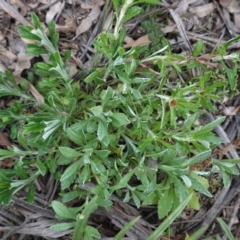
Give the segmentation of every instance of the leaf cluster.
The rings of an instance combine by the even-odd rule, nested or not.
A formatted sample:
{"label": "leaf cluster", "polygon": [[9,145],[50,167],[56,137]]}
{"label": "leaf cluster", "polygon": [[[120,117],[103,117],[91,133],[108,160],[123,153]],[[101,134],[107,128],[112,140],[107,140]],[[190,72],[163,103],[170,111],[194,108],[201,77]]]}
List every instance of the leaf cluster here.
{"label": "leaf cluster", "polygon": [[[217,171],[221,172],[226,187],[230,182],[229,174],[240,174],[236,166],[240,160],[221,161],[211,158],[211,150],[223,141],[212,134],[214,127],[223,122],[225,118],[220,118],[204,126],[197,124],[197,120],[204,110],[214,111],[213,101],[221,100],[217,93],[227,84],[215,78],[216,74],[205,66],[200,64],[194,56],[191,60],[183,56],[172,54],[168,44],[157,51],[142,58],[142,53],[146,53],[146,47],[134,47],[126,51],[122,45],[126,32],[122,24],[139,13],[140,9],[135,2],[127,0],[119,11],[118,0],[113,2],[116,13],[116,24],[113,32],[101,33],[94,44],[98,56],[107,60],[106,65],[99,69],[94,69],[84,80],[74,81],[69,78],[67,61],[71,54],[68,50],[62,55],[58,49],[58,35],[55,31],[55,24],[51,21],[47,30],[43,28],[36,15],[32,14],[33,27],[20,25],[19,30],[22,38],[34,41],[27,45],[27,54],[44,57],[45,61],[34,64],[35,73],[42,78],[36,88],[44,96],[44,103],[39,104],[29,92],[27,86],[28,80],[24,79],[18,85],[9,71],[0,75],[0,97],[10,96],[14,97],[14,103],[6,110],[0,110],[1,127],[11,126],[11,139],[17,139],[19,146],[13,146],[0,151],[0,159],[12,158],[16,160],[12,170],[0,169],[0,203],[9,204],[13,195],[23,187],[27,187],[27,200],[31,203],[34,199],[34,181],[40,176],[49,173],[61,183],[61,201],[53,201],[51,205],[59,219],[72,221],[58,224],[52,227],[59,230],[74,228],[74,240],[83,235],[86,239],[100,238],[98,231],[87,224],[88,216],[99,206],[109,208],[112,203],[110,197],[114,193],[126,202],[131,201],[137,206],[157,204],[159,218],[170,217],[174,220],[173,212],[178,215],[187,204],[199,210],[198,192],[211,197],[208,187],[207,175]],[[175,71],[179,76],[185,68],[197,69],[204,73],[195,76],[183,83],[178,77],[173,84],[169,79],[169,73]],[[194,170],[193,166],[206,160],[211,159],[212,168],[205,172]],[[68,209],[65,204],[76,197],[84,201],[81,207]],[[163,225],[154,232],[152,236],[160,236],[165,230],[167,225]],[[201,52],[202,44],[198,44],[194,51],[196,57]],[[89,91],[82,89],[80,81],[89,86]],[[157,71],[145,66],[148,62],[154,65]],[[131,228],[134,219],[125,229]],[[159,1],[144,1],[150,3],[156,3]]]}

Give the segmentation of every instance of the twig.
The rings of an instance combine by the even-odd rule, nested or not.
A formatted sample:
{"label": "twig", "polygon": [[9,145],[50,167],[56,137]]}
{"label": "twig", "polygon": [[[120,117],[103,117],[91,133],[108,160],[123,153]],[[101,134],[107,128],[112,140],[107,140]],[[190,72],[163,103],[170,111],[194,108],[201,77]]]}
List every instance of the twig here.
{"label": "twig", "polygon": [[[231,216],[231,218],[228,224],[229,229],[231,229],[232,225],[233,225],[235,220],[237,217],[238,211],[240,204],[240,194],[238,194],[238,197],[236,202],[235,203],[235,204],[233,212]],[[222,239],[223,240],[227,240],[227,236],[225,234]]]}

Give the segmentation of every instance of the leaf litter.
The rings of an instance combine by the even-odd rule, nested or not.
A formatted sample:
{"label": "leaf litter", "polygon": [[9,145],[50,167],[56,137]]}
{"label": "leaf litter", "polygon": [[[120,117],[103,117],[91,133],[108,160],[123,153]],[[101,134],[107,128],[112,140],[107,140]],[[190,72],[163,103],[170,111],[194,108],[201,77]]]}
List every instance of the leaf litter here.
{"label": "leaf litter", "polygon": [[[24,45],[18,34],[16,25],[31,25],[29,13],[33,11],[39,15],[43,25],[51,20],[56,21],[56,28],[60,36],[60,47],[62,51],[72,49],[71,68],[71,78],[77,73],[77,69],[84,67],[90,68],[94,52],[92,42],[99,32],[103,23],[103,14],[105,2],[96,0],[88,1],[73,0],[61,1],[34,0],[30,1],[20,1],[12,0],[8,1],[0,0],[1,25],[0,40],[0,71],[11,70],[19,80],[32,66],[35,59],[26,55]],[[240,5],[238,0],[197,0],[167,0],[162,2],[161,10],[168,18],[167,22],[159,15],[157,23],[165,36],[169,41],[173,50],[192,51],[192,44],[199,40],[203,40],[207,46],[213,50],[220,44],[225,43],[240,32]],[[44,178],[39,178],[37,184],[40,192],[31,206],[24,201],[25,191],[20,191],[14,198],[10,207],[2,207],[1,212],[0,231],[1,239],[30,239],[29,235],[42,237],[42,239],[69,239],[70,230],[57,232],[49,228],[56,220],[53,211],[45,208],[57,195],[58,183],[48,176]],[[220,230],[214,225],[215,217],[220,215],[228,221],[233,232],[238,233],[239,214],[236,210],[239,205],[239,195],[236,190],[240,187],[240,178],[233,179],[232,184],[227,188],[222,188],[221,184],[217,185],[220,181],[215,175],[211,181],[215,181],[214,202],[202,197],[200,211],[186,209],[174,224],[173,231],[176,237],[170,239],[185,239],[185,232],[191,233],[197,228],[205,224],[212,227],[212,234]],[[159,222],[155,206],[149,207],[143,206],[137,209],[113,195],[114,204],[109,212],[100,208],[95,211],[90,219],[92,225],[98,226],[103,236],[111,237],[135,216],[142,215],[142,220],[137,222],[127,234],[130,239],[145,239],[154,229]],[[238,151],[240,144],[240,117],[239,112],[240,100],[238,96],[232,100],[223,101],[216,114],[222,116],[227,116],[226,121],[215,133],[225,139],[226,145],[220,145],[218,151],[218,157],[225,157],[229,154],[239,158]],[[125,40],[125,48],[144,45],[150,46],[154,41],[149,34],[142,30],[138,22],[142,20],[140,16],[126,23],[128,34]],[[0,131],[0,145],[5,148],[13,144],[6,133],[7,129]],[[43,103],[44,99],[32,84],[28,83],[29,90],[39,103]],[[112,27],[113,11],[108,8],[107,17],[103,29],[106,31]],[[6,99],[1,104],[1,108],[5,109],[12,102]],[[2,162],[2,167],[11,169],[12,163],[10,158],[10,162]],[[230,46],[229,50],[239,48],[239,41]],[[205,123],[210,121],[217,116],[206,116]],[[203,56],[202,61],[208,61],[208,57]],[[205,165],[196,167],[204,169]],[[175,32],[174,36],[170,33]]]}

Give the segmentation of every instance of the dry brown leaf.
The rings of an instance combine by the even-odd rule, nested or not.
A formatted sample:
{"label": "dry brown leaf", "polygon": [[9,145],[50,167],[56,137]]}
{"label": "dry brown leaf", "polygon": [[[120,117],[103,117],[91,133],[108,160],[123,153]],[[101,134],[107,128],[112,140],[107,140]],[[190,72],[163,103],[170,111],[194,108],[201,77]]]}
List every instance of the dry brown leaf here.
{"label": "dry brown leaf", "polygon": [[176,13],[180,16],[185,13],[186,13],[186,12],[188,8],[188,4],[189,6],[188,0],[183,0],[179,1],[179,3],[176,9],[175,10]]}
{"label": "dry brown leaf", "polygon": [[147,45],[151,43],[151,41],[149,39],[148,35],[145,35],[141,37],[134,41],[124,45],[124,48],[129,48],[133,46],[138,46]]}
{"label": "dry brown leaf", "polygon": [[176,25],[175,23],[169,23],[166,27],[162,28],[161,29],[162,32],[166,34],[167,33],[175,31],[177,26]]}
{"label": "dry brown leaf", "polygon": [[225,8],[231,13],[239,13],[240,11],[240,2],[237,0],[220,0],[220,2],[221,6]]}
{"label": "dry brown leaf", "polygon": [[235,13],[234,16],[234,21],[237,28],[240,29],[240,14],[239,13]]}
{"label": "dry brown leaf", "polygon": [[56,24],[56,31],[59,32],[75,32],[77,28],[74,20],[72,17],[70,19],[69,17],[65,19],[65,23],[64,25],[60,25]]}
{"label": "dry brown leaf", "polygon": [[78,70],[75,63],[70,63],[68,64],[69,72],[69,77],[72,78],[77,74]]}
{"label": "dry brown leaf", "polygon": [[31,67],[31,63],[30,61],[33,57],[28,56],[25,54],[25,50],[20,52],[19,52],[17,56],[18,58],[17,57],[17,62],[15,68],[14,75],[18,75],[19,76],[22,72],[23,70],[28,69]]}
{"label": "dry brown leaf", "polygon": [[231,106],[229,107],[224,108],[223,113],[224,115],[229,116],[236,115],[236,111],[233,111],[237,108]]}
{"label": "dry brown leaf", "polygon": [[5,169],[8,168],[12,168],[14,164],[14,160],[11,158],[7,158],[9,159],[3,159],[5,160],[1,161],[1,168]]}
{"label": "dry brown leaf", "polygon": [[125,43],[128,44],[129,44],[135,41],[134,39],[128,36],[126,36],[124,40]]}
{"label": "dry brown leaf", "polygon": [[28,83],[28,88],[31,93],[35,98],[39,104],[44,103],[44,99],[43,97],[37,90],[29,81]]}
{"label": "dry brown leaf", "polygon": [[6,68],[4,65],[0,63],[0,72],[5,72]]}
{"label": "dry brown leaf", "polygon": [[62,3],[60,2],[61,1],[57,2],[50,7],[46,15],[46,23],[49,23],[52,19],[53,21],[53,19],[58,12],[60,11]]}
{"label": "dry brown leaf", "polygon": [[111,27],[113,20],[113,11],[111,11],[107,17],[104,23],[103,27],[103,31],[107,31],[112,28]]}
{"label": "dry brown leaf", "polygon": [[105,3],[104,2],[103,0],[90,0],[86,1],[82,1],[80,2],[82,10],[83,9],[91,9],[96,6],[96,5],[101,6]]}
{"label": "dry brown leaf", "polygon": [[5,135],[4,133],[0,132],[0,145],[3,146],[8,147],[12,145],[12,144],[9,140]]}
{"label": "dry brown leaf", "polygon": [[12,60],[16,60],[17,58],[17,56],[11,52],[9,51],[1,45],[0,46],[0,54],[6,57],[7,58],[11,59]]}
{"label": "dry brown leaf", "polygon": [[101,11],[100,12],[100,7],[97,3],[92,9],[90,13],[89,14],[86,19],[84,19],[78,27],[76,31],[76,37],[77,37],[81,34],[89,30],[92,25],[93,22],[97,20],[98,16],[99,16]]}
{"label": "dry brown leaf", "polygon": [[20,23],[24,25],[28,25],[28,26],[30,25],[31,27],[31,25],[17,10],[9,4],[3,0],[0,0],[0,8],[1,8]]}
{"label": "dry brown leaf", "polygon": [[212,13],[215,9],[216,8],[215,4],[211,3],[207,4],[205,4],[201,6],[196,7],[194,8],[195,10],[195,14],[198,16],[196,17],[202,18],[207,16]]}
{"label": "dry brown leaf", "polygon": [[227,8],[230,13],[240,13],[240,2],[236,0],[232,0],[230,4]]}
{"label": "dry brown leaf", "polygon": [[9,0],[9,1],[13,7],[17,10],[20,10],[20,14],[23,16],[25,16],[29,9],[28,5],[25,3],[23,2],[25,1],[13,0]]}
{"label": "dry brown leaf", "polygon": [[28,6],[32,8],[34,8],[38,7],[38,6],[40,2],[37,0],[35,0],[34,3],[29,2],[31,3],[27,3]]}

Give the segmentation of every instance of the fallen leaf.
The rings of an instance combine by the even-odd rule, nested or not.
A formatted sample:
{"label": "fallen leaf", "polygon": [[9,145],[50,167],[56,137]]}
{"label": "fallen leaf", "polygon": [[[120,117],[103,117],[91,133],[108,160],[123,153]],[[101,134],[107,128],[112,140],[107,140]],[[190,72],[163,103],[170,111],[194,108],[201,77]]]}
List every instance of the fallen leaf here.
{"label": "fallen leaf", "polygon": [[205,4],[194,8],[195,10],[195,14],[198,16],[196,17],[202,18],[207,16],[212,13],[215,9],[216,8],[215,4],[211,3],[207,4]]}
{"label": "fallen leaf", "polygon": [[149,39],[148,35],[145,35],[132,42],[128,43],[124,45],[124,48],[129,48],[133,46],[138,46],[147,45],[151,43],[151,41]]}
{"label": "fallen leaf", "polygon": [[17,56],[17,62],[15,68],[14,75],[18,75],[19,76],[22,72],[23,70],[28,69],[31,67],[31,63],[30,60],[34,57],[27,56],[25,53],[25,49],[24,51],[20,51]]}
{"label": "fallen leaf", "polygon": [[30,25],[31,27],[31,25],[17,10],[9,4],[3,0],[0,0],[0,8],[1,8],[20,23],[24,25],[28,25],[28,26]]}
{"label": "fallen leaf", "polygon": [[39,104],[44,103],[44,98],[37,90],[29,81],[28,84],[28,88],[31,93],[35,98]]}
{"label": "fallen leaf", "polygon": [[180,16],[184,14],[184,12],[185,14],[189,6],[188,0],[181,0],[178,5],[176,9],[175,10],[176,13]]}
{"label": "fallen leaf", "polygon": [[6,57],[7,58],[11,59],[12,60],[16,60],[17,58],[17,56],[11,52],[9,51],[1,45],[0,46],[0,54]]}
{"label": "fallen leaf", "polygon": [[2,131],[1,133],[0,131],[0,145],[3,146],[8,147],[12,145],[12,144],[9,140]]}
{"label": "fallen leaf", "polygon": [[101,11],[100,12],[100,7],[99,5],[95,5],[92,9],[90,13],[89,14],[86,19],[84,19],[78,27],[76,31],[76,37],[77,37],[81,34],[89,30],[92,25],[93,22],[97,20],[98,16],[99,16]]}
{"label": "fallen leaf", "polygon": [[240,14],[238,13],[234,13],[234,22],[237,28],[240,29]]}
{"label": "fallen leaf", "polygon": [[232,0],[228,7],[227,8],[230,13],[240,13],[240,2],[236,0]]}
{"label": "fallen leaf", "polygon": [[46,23],[49,23],[52,19],[53,21],[53,19],[58,12],[60,11],[62,3],[59,1],[57,2],[50,7],[46,15]]}

